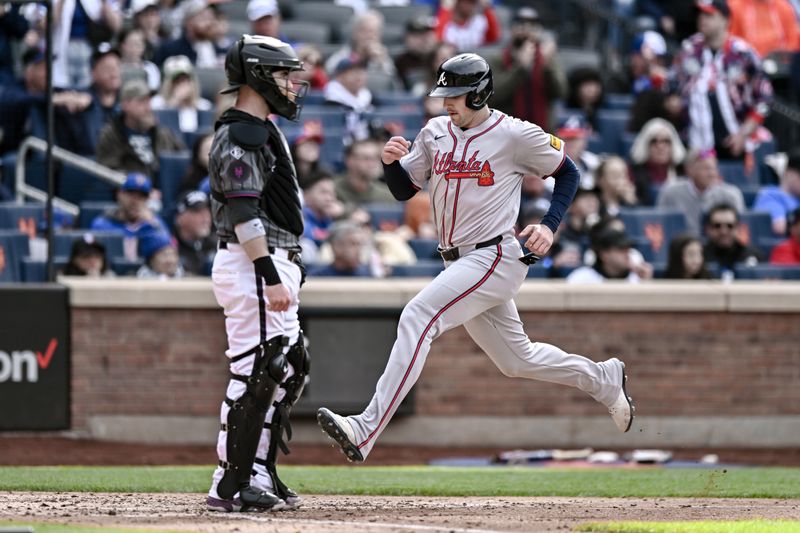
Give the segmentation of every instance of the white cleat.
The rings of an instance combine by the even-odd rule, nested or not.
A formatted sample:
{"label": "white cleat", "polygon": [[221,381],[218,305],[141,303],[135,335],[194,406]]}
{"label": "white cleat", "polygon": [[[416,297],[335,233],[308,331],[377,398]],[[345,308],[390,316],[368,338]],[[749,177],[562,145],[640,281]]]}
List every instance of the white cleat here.
{"label": "white cleat", "polygon": [[317,413],[318,422],[324,432],[340,446],[342,451],[351,462],[360,462],[364,460],[363,456],[359,449],[355,435],[350,424],[345,418],[338,415],[326,408],[320,408]]}
{"label": "white cleat", "polygon": [[627,376],[625,372],[625,364],[621,362],[622,385],[618,396],[614,402],[609,408],[609,412],[615,424],[621,432],[628,432],[631,427],[634,417],[635,409],[632,398],[626,393],[626,386]]}

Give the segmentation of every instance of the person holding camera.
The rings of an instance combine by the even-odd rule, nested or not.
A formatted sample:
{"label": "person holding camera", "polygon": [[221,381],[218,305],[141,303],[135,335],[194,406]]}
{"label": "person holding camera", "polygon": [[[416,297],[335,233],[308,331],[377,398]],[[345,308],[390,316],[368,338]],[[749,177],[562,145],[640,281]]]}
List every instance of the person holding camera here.
{"label": "person holding camera", "polygon": [[489,59],[492,70],[495,74],[495,94],[493,102],[497,109],[547,129],[551,129],[552,108],[556,101],[565,97],[566,91],[566,79],[556,58],[557,46],[554,36],[542,28],[536,9],[529,7],[522,7],[516,12],[512,22],[510,43],[501,54]]}

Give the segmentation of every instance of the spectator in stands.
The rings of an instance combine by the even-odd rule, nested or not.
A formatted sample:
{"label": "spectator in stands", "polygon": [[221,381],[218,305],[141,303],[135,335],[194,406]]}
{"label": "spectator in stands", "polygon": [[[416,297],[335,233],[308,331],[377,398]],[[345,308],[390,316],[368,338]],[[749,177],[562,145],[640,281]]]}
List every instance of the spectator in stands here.
{"label": "spectator in stands", "polygon": [[673,44],[677,44],[694,33],[696,29],[696,0],[636,0],[638,11],[643,15],[651,17],[659,31]]}
{"label": "spectator in stands", "polygon": [[772,97],[772,87],[762,69],[758,55],[749,44],[737,37],[731,36],[728,31],[730,11],[726,0],[706,0],[699,4],[698,27],[700,32],[683,42],[681,51],[675,59],[671,76],[671,88],[681,95],[688,117],[688,146],[704,150],[714,149],[721,159],[742,159],[755,148],[751,137],[767,115]]}
{"label": "spectator in stands", "polygon": [[631,147],[630,158],[632,163],[631,174],[635,187],[636,196],[642,205],[653,206],[655,199],[654,189],[658,189],[665,185],[676,181],[678,174],[678,168],[682,163],[686,155],[686,151],[675,128],[667,120],[656,118],[647,122],[636,137]]}
{"label": "spectator in stands", "polygon": [[589,233],[592,227],[596,225],[600,218],[600,202],[598,192],[594,189],[579,188],[572,203],[568,209],[568,215],[556,232],[556,239],[549,255],[552,259],[552,271],[556,277],[562,277],[559,273],[563,269],[569,271],[583,264],[583,256],[589,245]]}
{"label": "spectator in stands", "polygon": [[[521,194],[520,210],[532,204],[536,204],[545,208],[549,207],[552,194],[553,185],[548,183],[553,178],[542,179],[540,176],[529,174],[522,177]],[[525,227],[521,225],[520,230]]]}
{"label": "spectator in stands", "polygon": [[207,275],[210,271],[210,265],[216,252],[217,239],[212,231],[212,221],[208,194],[198,190],[184,192],[179,198],[176,207],[175,224],[174,224],[180,262],[186,274],[193,275]]}
{"label": "spectator in stands", "polygon": [[[435,30],[437,21],[432,17],[426,16],[420,16],[409,20],[405,26],[404,49],[395,59],[395,66],[406,91],[420,93],[426,92],[429,88],[428,79],[429,64],[431,55],[436,47],[437,41]],[[424,85],[424,91],[418,90]]]}
{"label": "spectator in stands", "polygon": [[593,67],[580,67],[569,73],[568,80],[568,84],[570,89],[567,101],[567,107],[571,109],[575,109],[579,110],[583,113],[593,130],[598,131],[597,116],[597,112],[602,105],[604,97],[604,88],[602,78],[599,71]]}
{"label": "spectator in stands", "polygon": [[629,251],[632,247],[632,243],[625,233],[615,229],[608,229],[596,235],[591,244],[596,255],[596,259],[593,265],[580,267],[571,272],[566,279],[568,283],[585,284],[601,283],[607,280],[624,280],[635,283],[641,279],[631,268]]}
{"label": "spectator in stands", "polygon": [[96,155],[100,131],[111,121],[118,110],[118,96],[121,84],[120,53],[108,43],[101,43],[93,52],[91,62],[92,83],[88,91],[90,103],[86,108],[75,113],[71,112],[66,108],[59,108],[55,114],[56,136],[59,146],[81,155],[92,157]]}
{"label": "spectator in stands", "polygon": [[[91,82],[90,63],[92,48],[101,42],[109,42],[121,28],[123,20],[121,9],[121,3],[117,0],[59,0],[54,2],[53,33],[53,47],[60,53],[54,54],[53,67],[53,86],[62,89],[86,89]],[[40,25],[42,36],[44,29],[45,9],[38,9],[32,15],[36,24]]]}
{"label": "spectator in stands", "polygon": [[94,278],[110,277],[114,277],[114,273],[109,268],[108,259],[105,246],[101,243],[95,240],[91,234],[87,233],[83,237],[76,239],[73,243],[68,261],[61,271],[61,275],[68,276],[82,276]]}
{"label": "spectator in stands", "polygon": [[180,185],[180,191],[184,192],[198,189],[201,182],[207,178],[209,174],[209,155],[214,136],[213,133],[209,133],[196,139],[192,148],[192,157],[188,167]]}
{"label": "spectator in stands", "polygon": [[297,47],[297,53],[298,57],[303,64],[304,70],[291,71],[290,76],[293,81],[307,81],[309,84],[309,90],[321,91],[325,88],[329,80],[328,76],[323,66],[322,54],[318,48],[312,44],[302,44]]}
{"label": "spectator in stands", "polygon": [[786,224],[787,216],[794,210],[800,206],[800,148],[794,148],[789,156],[787,166],[781,176],[779,186],[763,186],[759,191],[753,206],[753,211],[764,211],[769,212],[772,218],[772,228],[774,234],[781,236],[786,234]]}
{"label": "spectator in stands", "polygon": [[345,174],[336,179],[336,196],[350,210],[368,203],[394,203],[394,199],[386,183],[382,181],[383,171],[380,156],[381,146],[370,138],[362,141],[357,141],[345,148]]}
{"label": "spectator in stands", "polygon": [[609,156],[599,165],[595,173],[595,178],[600,197],[601,209],[601,215],[617,216],[622,208],[631,207],[638,205],[634,184],[630,180],[627,163],[620,156]]}
{"label": "spectator in stands", "polygon": [[184,277],[184,272],[176,246],[168,233],[150,232],[142,237],[139,241],[139,251],[145,262],[136,273],[136,277],[142,279],[155,279],[164,280]]}
{"label": "spectator in stands", "polygon": [[373,277],[370,267],[361,260],[365,249],[368,245],[368,235],[363,226],[351,221],[341,221],[331,226],[328,238],[333,254],[333,261],[328,265],[310,270],[309,275],[314,276],[363,277]]}
{"label": "spectator in stands", "polygon": [[788,0],[730,0],[730,34],[748,42],[756,51],[763,58],[776,51],[797,52],[800,48],[800,32],[797,15]]}
{"label": "spectator in stands", "polygon": [[702,242],[698,237],[688,234],[683,234],[675,237],[670,243],[667,267],[664,276],[665,279],[698,279],[705,280],[713,278],[707,267],[704,255]]}
{"label": "spectator in stands", "polygon": [[666,43],[662,35],[654,31],[648,30],[636,36],[633,41],[631,53],[629,57],[630,90],[635,96],[650,90],[661,92],[665,85],[668,75],[668,70],[664,63],[667,52]]}
{"label": "spectator in stands", "polygon": [[158,0],[131,0],[130,9],[133,20],[132,27],[139,30],[143,33],[145,49],[143,55],[144,59],[151,60],[154,56],[156,51],[164,41],[167,34],[162,25],[162,18]]}
{"label": "spectator in stands", "polygon": [[145,59],[145,55],[146,45],[144,33],[141,29],[132,27],[122,29],[119,35],[119,51],[121,58],[120,68],[123,81],[134,78],[144,79],[153,94],[159,90],[161,83],[161,74],[159,68],[153,63]]}
{"label": "spectator in stands", "polygon": [[569,115],[563,119],[556,130],[556,135],[564,141],[566,154],[570,157],[581,172],[580,188],[591,189],[595,187],[595,180],[594,173],[600,162],[600,158],[595,154],[586,150],[589,136],[592,130],[587,121],[579,114]]}
{"label": "spectator in stands", "polygon": [[165,61],[163,67],[164,76],[160,91],[151,101],[151,106],[153,110],[168,109],[174,109],[178,111],[179,127],[181,132],[192,133],[198,130],[198,111],[209,111],[213,110],[213,104],[208,100],[200,96],[199,84],[191,61],[185,56],[172,56]]}
{"label": "spectator in stands", "polygon": [[120,94],[120,103],[121,113],[105,126],[101,132],[97,150],[97,162],[109,167],[126,172],[137,172],[149,175],[156,175],[159,167],[158,155],[163,152],[184,150],[184,143],[168,129],[157,124],[151,107],[149,89],[143,80],[130,80],[123,85]]}
{"label": "spectator in stands", "polygon": [[393,62],[382,42],[384,19],[380,12],[373,10],[369,10],[356,16],[353,25],[349,43],[331,55],[326,62],[325,66],[328,73],[334,73],[338,68],[342,60],[349,59],[363,62],[368,72],[373,79],[381,78],[386,89],[397,90],[402,88]]}
{"label": "spectator in stands", "polygon": [[442,0],[438,13],[437,28],[437,35],[440,40],[454,45],[459,52],[471,52],[480,47],[500,41],[502,31],[493,8],[491,0]]}
{"label": "spectator in stands", "polygon": [[295,166],[297,179],[301,187],[305,187],[306,183],[312,175],[322,170],[322,166],[320,163],[321,145],[323,141],[322,129],[322,125],[319,121],[309,120],[304,123],[301,133],[292,141],[291,146],[292,158]]}
{"label": "spectator in stands", "polygon": [[[29,48],[22,55],[23,72],[21,80],[11,84],[0,85],[0,152],[0,156],[17,149],[26,136],[32,132],[32,116],[39,115],[42,128],[44,123],[44,115],[46,80],[45,54],[39,48]],[[92,102],[88,93],[69,91],[61,91],[54,94],[53,103],[58,108],[63,108],[71,113],[82,111]]]}
{"label": "spectator in stands", "polygon": [[91,229],[97,231],[114,231],[120,233],[126,238],[124,242],[126,258],[135,260],[138,240],[139,238],[152,232],[168,233],[167,225],[149,207],[148,202],[152,189],[152,182],[147,176],[137,173],[129,173],[125,181],[117,192],[117,207],[92,220]]}
{"label": "spectator in stands", "polygon": [[309,176],[303,186],[303,194],[304,204],[303,208],[304,222],[304,236],[319,246],[328,238],[329,230],[334,221],[344,215],[344,205],[337,199],[333,177],[329,174],[324,172],[315,172]]}
{"label": "spectator in stands", "polygon": [[183,30],[180,37],[162,44],[156,51],[153,62],[160,66],[171,56],[183,55],[189,58],[190,62],[198,68],[217,68],[221,66],[221,52],[217,50],[213,41],[214,33],[215,15],[206,0],[188,0],[183,11]]}
{"label": "spectator in stands", "polygon": [[686,157],[685,164],[688,180],[679,180],[671,184],[666,185],[660,190],[657,201],[657,207],[664,209],[678,210],[684,213],[688,232],[694,235],[700,235],[702,213],[709,211],[714,206],[720,204],[729,204],[739,213],[743,212],[745,208],[742,192],[736,187],[723,182],[719,174],[716,155],[713,151],[694,149]]}
{"label": "spectator in stands", "polygon": [[544,129],[550,131],[554,104],[566,97],[566,80],[557,60],[557,47],[555,39],[552,34],[545,32],[539,20],[537,11],[531,7],[521,7],[515,14],[511,28],[511,42],[500,54],[489,58],[494,78],[494,86],[493,107],[505,113],[541,126]]}
{"label": "spectator in stands", "polygon": [[704,254],[707,261],[717,263],[723,271],[727,270],[732,271],[738,266],[755,266],[762,258],[762,253],[757,249],[743,242],[737,235],[740,225],[739,213],[733,205],[722,203],[714,206],[706,213],[705,228],[706,245],[704,249]]}
{"label": "spectator in stands", "polygon": [[373,109],[372,102],[372,94],[366,85],[367,80],[366,67],[363,61],[355,58],[344,58],[339,63],[334,72],[334,79],[329,82],[325,88],[324,95],[327,104],[339,106],[347,111],[344,143],[348,144],[353,141],[366,139],[369,135],[369,125],[363,114]]}
{"label": "spectator in stands", "polygon": [[247,17],[251,24],[251,30],[253,35],[260,35],[278,38],[285,41],[280,34],[281,16],[278,4],[276,0],[249,0],[247,7]]}
{"label": "spectator in stands", "polygon": [[427,97],[430,87],[435,86],[438,68],[443,62],[457,54],[456,48],[452,45],[448,43],[438,43],[435,47],[428,64],[427,82],[419,84],[412,89],[413,94],[418,95],[423,97],[423,109],[426,123],[431,118],[445,114],[442,98]]}
{"label": "spectator in stands", "polygon": [[14,63],[15,56],[12,52],[12,47],[22,40],[29,28],[29,24],[27,20],[20,12],[21,6],[18,4],[10,4],[4,3],[0,8],[0,85],[12,83],[15,81]]}
{"label": "spectator in stands", "polygon": [[789,238],[775,246],[771,252],[770,263],[784,265],[800,265],[800,206],[788,214],[787,223]]}

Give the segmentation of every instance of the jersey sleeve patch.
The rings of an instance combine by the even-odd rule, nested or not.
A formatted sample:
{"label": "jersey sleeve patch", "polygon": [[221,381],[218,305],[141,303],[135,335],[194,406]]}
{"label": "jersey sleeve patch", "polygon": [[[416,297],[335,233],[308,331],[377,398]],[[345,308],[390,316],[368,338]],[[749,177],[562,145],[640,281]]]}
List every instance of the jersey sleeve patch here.
{"label": "jersey sleeve patch", "polygon": [[230,161],[224,172],[225,176],[233,182],[243,183],[252,175],[252,168],[248,164],[241,160],[234,159]]}
{"label": "jersey sleeve patch", "polygon": [[555,150],[560,151],[563,143],[561,139],[551,134],[549,135],[550,139],[550,146],[555,149]]}

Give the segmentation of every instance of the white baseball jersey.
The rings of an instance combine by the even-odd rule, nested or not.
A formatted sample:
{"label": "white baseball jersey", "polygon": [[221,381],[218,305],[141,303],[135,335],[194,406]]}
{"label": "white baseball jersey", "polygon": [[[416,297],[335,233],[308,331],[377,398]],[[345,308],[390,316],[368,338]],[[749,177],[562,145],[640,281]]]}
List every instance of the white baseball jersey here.
{"label": "white baseball jersey", "polygon": [[493,110],[488,119],[478,126],[464,131],[453,125],[449,117],[437,117],[429,121],[416,138],[409,153],[399,161],[420,189],[429,181],[433,219],[436,225],[441,246],[445,248],[481,243],[500,235],[511,235],[519,212],[523,174],[532,174],[544,178],[553,174],[563,163],[565,156],[563,141],[546,133],[538,126]]}
{"label": "white baseball jersey", "polygon": [[366,458],[389,421],[420,375],[432,342],[445,331],[463,325],[476,343],[506,375],[563,384],[581,389],[609,408],[621,393],[624,365],[614,358],[599,363],[543,342],[531,342],[524,330],[513,299],[529,270],[519,259],[523,251],[513,231],[519,208],[522,176],[527,173],[545,177],[556,172],[565,159],[562,140],[545,133],[536,125],[493,111],[487,121],[465,132],[453,125],[448,117],[433,118],[418,135],[410,152],[400,162],[420,189],[428,180],[433,214],[443,247],[476,245],[503,235],[501,242],[463,252],[458,259],[446,262],[446,269],[408,303],[400,317],[397,340],[370,403],[361,414],[347,417],[360,453]]}

